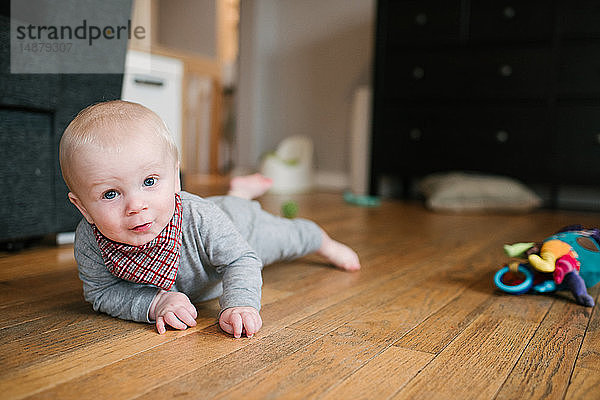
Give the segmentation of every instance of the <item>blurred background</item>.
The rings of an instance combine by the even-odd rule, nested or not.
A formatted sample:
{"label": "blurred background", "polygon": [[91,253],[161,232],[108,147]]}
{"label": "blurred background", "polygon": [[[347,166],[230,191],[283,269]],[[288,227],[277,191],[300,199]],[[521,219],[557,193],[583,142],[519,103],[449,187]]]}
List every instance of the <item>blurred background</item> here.
{"label": "blurred background", "polygon": [[[151,27],[151,40],[131,41],[128,49],[137,52],[147,52],[182,62],[181,140],[183,159],[183,169],[186,174],[213,174],[242,173],[256,171],[264,154],[275,149],[278,144],[287,137],[297,135],[308,136],[314,143],[315,180],[326,186],[342,188],[348,184],[350,163],[349,135],[353,97],[357,88],[370,84],[372,72],[372,57],[375,2],[370,0],[289,1],[265,0],[134,0],[133,5],[133,23]],[[173,102],[163,97],[164,105],[155,105],[159,109],[170,109]]]}
{"label": "blurred background", "polygon": [[[515,2],[504,0],[142,0],[101,2],[66,0],[51,2],[42,2],[35,15],[81,24],[82,16],[98,24],[119,22],[144,29],[144,35],[117,43],[98,61],[72,57],[62,68],[81,67],[77,73],[32,71],[26,73],[10,71],[17,49],[11,39],[17,20],[5,3],[1,16],[0,101],[1,129],[0,182],[13,190],[2,193],[0,241],[72,230],[80,217],[68,202],[56,155],[61,133],[79,110],[97,101],[121,98],[146,104],[165,120],[180,147],[184,187],[225,187],[230,176],[270,170],[288,183],[310,182],[294,189],[348,190],[357,195],[409,198],[424,196],[418,182],[431,174],[457,171],[506,177],[523,182],[544,207],[600,211],[600,17],[600,2],[589,0],[531,0]],[[34,20],[23,1],[12,0],[13,10],[22,9],[19,18]],[[119,66],[118,74],[94,70],[104,63]],[[20,68],[36,67],[34,63],[23,63]],[[511,190],[495,188],[502,196]],[[37,67],[48,66],[43,58]]]}

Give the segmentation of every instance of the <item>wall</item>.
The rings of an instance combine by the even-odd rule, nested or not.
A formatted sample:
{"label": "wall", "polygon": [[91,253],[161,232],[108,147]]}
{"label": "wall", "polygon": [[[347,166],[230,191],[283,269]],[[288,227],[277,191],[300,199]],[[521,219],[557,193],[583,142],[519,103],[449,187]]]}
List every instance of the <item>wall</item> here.
{"label": "wall", "polygon": [[373,41],[374,0],[242,0],[241,4],[240,27],[240,76],[238,92],[238,115],[236,135],[237,166],[256,169],[261,155],[275,148],[278,143],[287,136],[299,134],[311,136],[315,144],[315,165],[320,176],[333,178],[332,184],[344,184],[350,167],[349,154],[350,115],[354,91],[360,84],[370,83]]}
{"label": "wall", "polygon": [[216,28],[217,20],[216,15],[217,9],[216,0],[159,0],[157,10],[159,19],[157,41],[162,45],[171,48],[188,51],[204,55],[211,58],[217,58],[217,42],[216,38],[217,32]]}

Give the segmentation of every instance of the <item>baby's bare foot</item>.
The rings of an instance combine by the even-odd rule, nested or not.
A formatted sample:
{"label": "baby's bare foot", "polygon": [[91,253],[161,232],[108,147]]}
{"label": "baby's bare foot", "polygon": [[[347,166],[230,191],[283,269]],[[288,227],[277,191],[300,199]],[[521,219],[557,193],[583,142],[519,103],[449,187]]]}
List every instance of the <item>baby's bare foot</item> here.
{"label": "baby's bare foot", "polygon": [[240,176],[232,178],[228,195],[239,197],[251,200],[263,195],[273,184],[272,179],[266,177],[258,173],[252,175]]}
{"label": "baby's bare foot", "polygon": [[323,231],[323,240],[320,249],[316,252],[324,257],[335,266],[346,271],[355,271],[361,268],[360,262],[357,254],[349,247],[332,239]]}

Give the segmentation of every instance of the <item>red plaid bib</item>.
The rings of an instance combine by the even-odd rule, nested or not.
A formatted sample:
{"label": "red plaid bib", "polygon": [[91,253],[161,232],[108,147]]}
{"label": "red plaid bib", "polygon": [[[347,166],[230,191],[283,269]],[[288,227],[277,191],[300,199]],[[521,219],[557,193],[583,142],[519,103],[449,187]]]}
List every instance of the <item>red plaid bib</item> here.
{"label": "red plaid bib", "polygon": [[151,284],[168,291],[175,282],[179,265],[182,236],[182,209],[180,196],[175,193],[175,212],[170,222],[156,238],[141,246],[133,246],[115,242],[107,238],[93,225],[93,229],[106,266],[112,274],[122,279],[137,283]]}

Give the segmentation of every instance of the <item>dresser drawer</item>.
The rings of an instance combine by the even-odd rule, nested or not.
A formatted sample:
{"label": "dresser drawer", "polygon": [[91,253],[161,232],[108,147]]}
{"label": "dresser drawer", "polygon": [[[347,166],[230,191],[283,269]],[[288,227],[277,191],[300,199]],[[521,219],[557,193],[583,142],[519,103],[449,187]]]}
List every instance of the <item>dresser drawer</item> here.
{"label": "dresser drawer", "polygon": [[536,162],[531,154],[541,154],[543,158],[551,147],[551,131],[549,122],[550,114],[549,109],[544,106],[526,106],[510,105],[512,106],[476,107],[466,110],[465,119],[468,113],[472,116],[467,128],[471,131],[475,148],[479,150],[475,159],[476,165],[484,166],[482,171],[500,174],[505,174],[530,178],[543,179],[542,175],[547,171],[547,166],[542,162]]}
{"label": "dresser drawer", "polygon": [[0,227],[0,240],[43,235],[52,231],[54,222],[54,193],[53,186],[55,169],[56,151],[53,141],[52,114],[0,109],[0,119],[2,126],[3,141],[0,147],[0,181],[4,189],[0,194],[0,219],[3,223]]}
{"label": "dresser drawer", "polygon": [[449,51],[439,52],[398,52],[390,56],[385,71],[387,89],[386,94],[391,97],[406,98],[421,97],[428,98],[432,97],[439,98],[452,98],[466,95],[472,68],[471,55],[460,49],[456,49]]}
{"label": "dresser drawer", "polygon": [[564,46],[561,50],[559,68],[558,86],[560,95],[579,97],[595,97],[600,96],[600,44],[590,44],[572,43],[568,46]]}
{"label": "dresser drawer", "polygon": [[532,163],[530,154],[537,152],[544,154],[550,148],[548,120],[549,112],[545,106],[505,106],[497,105],[486,107],[478,105],[462,105],[458,107],[424,106],[389,107],[386,113],[384,134],[388,139],[388,149],[395,149],[390,156],[388,163],[396,162],[396,166],[420,174],[449,169],[460,169],[533,176],[544,172],[544,166],[540,163]]}
{"label": "dresser drawer", "polygon": [[454,43],[459,41],[461,33],[461,17],[460,0],[404,0],[387,2],[388,39],[390,44],[412,45]]}
{"label": "dresser drawer", "polygon": [[517,98],[542,98],[548,93],[549,87],[551,51],[545,48],[527,48],[501,49],[470,51],[463,49],[453,49],[439,52],[408,52],[391,55],[386,69],[386,83],[390,87],[386,92],[390,98],[496,98],[500,97]]}
{"label": "dresser drawer", "polygon": [[552,52],[550,48],[544,47],[521,47],[519,48],[503,48],[475,51],[473,57],[474,70],[471,81],[473,86],[472,91],[477,97],[483,97],[494,98],[498,97],[517,98],[542,98],[549,95],[552,70]]}
{"label": "dresser drawer", "polygon": [[600,2],[597,0],[579,0],[575,1],[569,0],[560,0],[559,17],[560,30],[565,37],[584,38],[596,38],[600,37],[600,26],[599,22],[600,8]]}
{"label": "dresser drawer", "polygon": [[554,16],[552,2],[547,0],[514,1],[500,0],[471,0],[469,27],[469,38],[471,42],[501,41],[550,41],[552,37]]}
{"label": "dresser drawer", "polygon": [[419,107],[400,106],[386,108],[382,132],[383,140],[379,148],[377,161],[388,171],[396,171],[408,175],[415,174],[422,175],[447,168],[461,168],[461,165],[470,165],[469,161],[464,158],[462,153],[467,153],[463,144],[469,142],[461,129],[461,116],[452,109],[445,107]]}
{"label": "dresser drawer", "polygon": [[553,166],[557,175],[566,181],[573,183],[584,183],[598,185],[600,181],[600,105],[559,105],[557,115],[557,140],[553,155]]}

